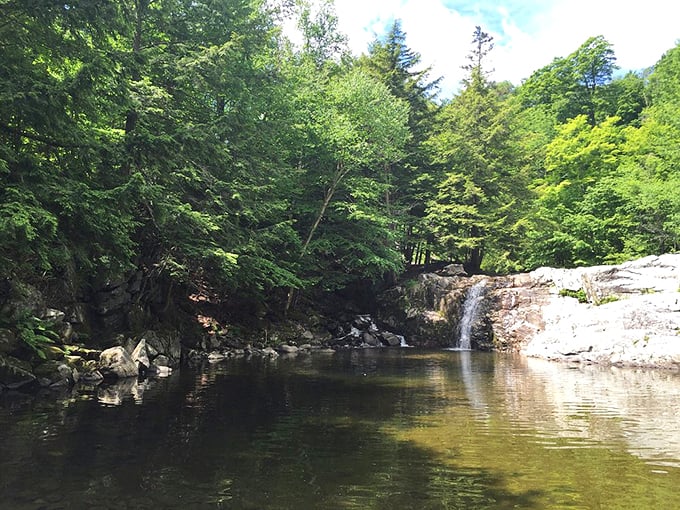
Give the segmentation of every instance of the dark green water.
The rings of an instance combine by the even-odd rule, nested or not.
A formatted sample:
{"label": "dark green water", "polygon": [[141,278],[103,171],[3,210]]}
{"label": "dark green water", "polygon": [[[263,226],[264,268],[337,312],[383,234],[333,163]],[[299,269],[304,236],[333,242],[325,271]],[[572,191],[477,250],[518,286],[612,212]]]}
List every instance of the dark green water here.
{"label": "dark green water", "polygon": [[185,369],[167,379],[76,392],[60,397],[31,398],[5,394],[0,397],[0,509],[393,509],[495,509],[528,508],[677,509],[680,505],[680,376],[669,372],[569,366],[535,360],[478,353],[403,349],[352,351],[269,361],[235,360],[197,370]]}

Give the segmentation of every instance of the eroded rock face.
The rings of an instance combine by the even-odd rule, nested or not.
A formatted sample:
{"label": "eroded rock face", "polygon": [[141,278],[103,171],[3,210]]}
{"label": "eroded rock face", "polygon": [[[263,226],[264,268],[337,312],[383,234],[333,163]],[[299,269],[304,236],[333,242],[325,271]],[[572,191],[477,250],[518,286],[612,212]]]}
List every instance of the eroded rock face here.
{"label": "eroded rock face", "polygon": [[[541,308],[540,325],[534,335],[528,336],[521,346],[521,351],[528,355],[552,359],[645,366],[680,367],[680,254],[669,254],[657,257],[648,257],[616,266],[603,266],[554,272],[543,269],[531,273],[533,280],[550,291],[545,303]],[[589,303],[581,303],[575,298],[560,296],[560,289],[581,290]]]}
{"label": "eroded rock face", "polygon": [[437,338],[440,345],[454,345],[460,334],[460,321],[468,289],[481,280],[485,280],[484,307],[472,325],[472,348],[519,351],[527,355],[551,359],[643,366],[680,367],[680,253],[661,256],[652,256],[618,265],[570,269],[539,268],[533,272],[502,277],[423,275],[409,288],[403,287],[386,294],[383,312],[387,318],[403,324],[402,332],[415,345],[428,345],[428,339]]}

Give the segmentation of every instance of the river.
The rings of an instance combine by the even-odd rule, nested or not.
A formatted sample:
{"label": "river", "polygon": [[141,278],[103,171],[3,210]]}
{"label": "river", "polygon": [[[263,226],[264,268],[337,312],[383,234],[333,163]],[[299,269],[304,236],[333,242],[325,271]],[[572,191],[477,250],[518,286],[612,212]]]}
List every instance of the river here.
{"label": "river", "polygon": [[423,351],[405,348],[346,351],[272,360],[232,360],[199,368],[185,368],[168,378],[139,382],[131,380],[117,386],[79,389],[59,395],[0,394],[0,509],[391,509],[680,509],[680,376],[674,372],[566,365],[508,355],[453,351]]}

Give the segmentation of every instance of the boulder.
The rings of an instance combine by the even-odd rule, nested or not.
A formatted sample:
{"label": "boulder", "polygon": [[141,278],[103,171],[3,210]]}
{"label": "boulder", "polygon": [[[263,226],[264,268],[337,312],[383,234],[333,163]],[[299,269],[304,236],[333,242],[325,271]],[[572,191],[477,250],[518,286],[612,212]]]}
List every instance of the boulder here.
{"label": "boulder", "polygon": [[381,332],[380,336],[384,344],[391,347],[398,347],[401,345],[403,337],[390,332]]}
{"label": "boulder", "polygon": [[442,276],[453,277],[464,277],[469,276],[465,270],[463,264],[449,264],[436,273]]}
{"label": "boulder", "polygon": [[175,331],[152,331],[150,330],[143,333],[141,336],[146,342],[147,349],[156,353],[165,355],[169,360],[170,366],[176,369],[180,364],[182,349],[179,333]]}
{"label": "boulder", "polygon": [[120,346],[116,346],[105,350],[101,353],[99,363],[99,371],[105,376],[111,376],[119,378],[134,377],[139,376],[139,371],[138,364],[135,362],[124,348]]}
{"label": "boulder", "polygon": [[97,370],[92,371],[81,374],[80,379],[82,383],[94,385],[102,382],[104,378],[102,374]]}
{"label": "boulder", "polygon": [[70,386],[77,382],[80,378],[80,374],[76,368],[71,367],[65,363],[53,360],[47,360],[36,367],[33,371],[34,375],[41,381],[41,386]]}
{"label": "boulder", "polygon": [[148,370],[151,364],[148,353],[146,347],[146,341],[143,337],[138,343],[132,352],[131,357],[134,362],[138,364],[138,370],[141,372]]}
{"label": "boulder", "polygon": [[274,349],[270,347],[267,347],[262,350],[263,355],[267,357],[274,358],[280,357],[279,356],[279,354]]}
{"label": "boulder", "polygon": [[381,345],[379,340],[376,336],[371,333],[367,332],[363,332],[363,342],[369,346],[373,347],[377,347]]}
{"label": "boulder", "polygon": [[287,344],[283,344],[278,347],[278,351],[282,353],[289,354],[293,354],[298,353],[299,349],[297,346]]}

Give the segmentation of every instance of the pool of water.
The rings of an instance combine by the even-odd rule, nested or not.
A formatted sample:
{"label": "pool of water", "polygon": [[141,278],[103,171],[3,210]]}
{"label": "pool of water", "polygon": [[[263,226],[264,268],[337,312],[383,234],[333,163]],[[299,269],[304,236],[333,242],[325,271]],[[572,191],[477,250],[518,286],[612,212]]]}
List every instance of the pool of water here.
{"label": "pool of water", "polygon": [[59,396],[0,394],[0,508],[15,509],[398,509],[479,509],[542,508],[680,509],[680,376],[673,372],[564,365],[512,356],[460,351],[426,351],[398,349],[349,351],[277,360],[233,360],[197,369],[185,369],[167,379],[138,382],[134,379],[111,387],[83,388]]}

